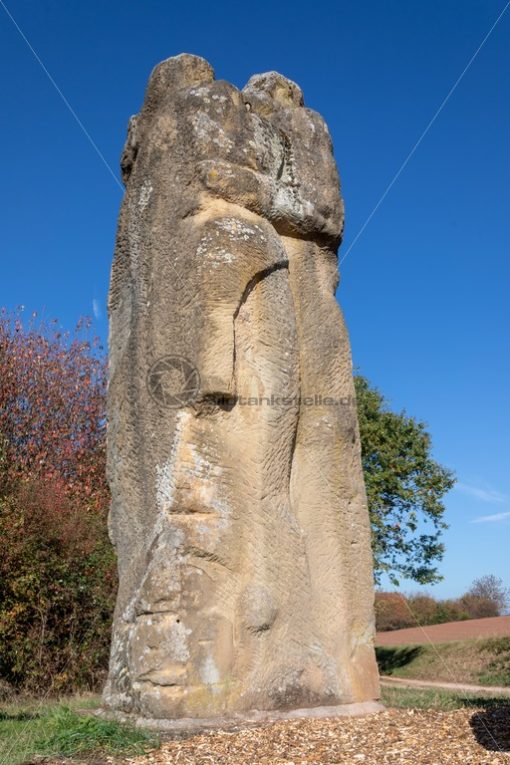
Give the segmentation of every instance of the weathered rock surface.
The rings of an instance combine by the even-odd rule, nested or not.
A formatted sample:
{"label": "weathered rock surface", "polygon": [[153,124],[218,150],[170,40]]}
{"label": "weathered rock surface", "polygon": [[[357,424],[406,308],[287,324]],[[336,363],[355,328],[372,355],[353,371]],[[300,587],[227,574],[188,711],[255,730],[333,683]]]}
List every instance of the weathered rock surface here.
{"label": "weathered rock surface", "polygon": [[338,246],[343,226],[343,209],[329,132],[320,115],[304,107],[299,87],[275,72],[252,77],[243,91],[215,78],[210,65],[198,56],[182,55],[160,63],[151,75],[142,111],[131,120],[121,164],[127,191],[121,209],[110,295],[109,479],[113,497],[110,521],[111,538],[118,552],[120,584],[114,621],[110,673],[103,699],[107,708],[157,718],[227,716],[249,710],[280,710],[374,700],[379,694],[373,647],[373,592],[368,518],[362,473],[348,336],[335,297]]}

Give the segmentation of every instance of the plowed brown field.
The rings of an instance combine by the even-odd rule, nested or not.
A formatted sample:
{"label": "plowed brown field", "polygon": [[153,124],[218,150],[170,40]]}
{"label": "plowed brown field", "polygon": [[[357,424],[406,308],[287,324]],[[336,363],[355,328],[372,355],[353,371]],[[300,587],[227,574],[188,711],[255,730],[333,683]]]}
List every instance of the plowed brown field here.
{"label": "plowed brown field", "polygon": [[500,617],[488,618],[455,622],[377,633],[376,638],[376,645],[384,645],[391,646],[411,644],[435,643],[493,637],[510,636],[510,616],[502,616]]}

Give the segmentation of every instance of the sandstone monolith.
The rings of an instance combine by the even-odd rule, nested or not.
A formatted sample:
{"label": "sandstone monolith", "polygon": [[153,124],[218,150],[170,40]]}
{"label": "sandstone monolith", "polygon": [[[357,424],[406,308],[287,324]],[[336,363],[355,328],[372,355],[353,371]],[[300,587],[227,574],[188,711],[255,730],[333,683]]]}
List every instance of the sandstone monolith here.
{"label": "sandstone monolith", "polygon": [[215,79],[211,66],[200,57],[181,55],[158,64],[151,75],[141,113],[131,119],[121,164],[126,191],[121,208],[110,292],[110,361],[108,469],[112,498],[110,533],[118,555],[119,588],[113,628],[110,670],[103,703],[109,709],[151,718],[226,718],[260,711],[321,708],[374,700],[379,694],[373,646],[373,591],[369,524],[362,472],[349,342],[335,294],[338,278],[337,250],[343,228],[343,206],[329,132],[321,116],[304,106],[300,87],[275,72],[253,76],[243,90]]}

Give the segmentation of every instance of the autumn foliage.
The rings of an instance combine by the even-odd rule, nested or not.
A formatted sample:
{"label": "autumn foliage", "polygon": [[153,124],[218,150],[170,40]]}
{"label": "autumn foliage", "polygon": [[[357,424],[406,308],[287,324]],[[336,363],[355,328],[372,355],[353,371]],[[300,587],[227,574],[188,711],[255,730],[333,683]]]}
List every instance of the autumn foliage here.
{"label": "autumn foliage", "polygon": [[415,626],[415,623],[409,610],[406,597],[402,594],[397,592],[376,592],[375,604],[376,628],[380,631],[386,631],[402,629],[411,626]]}
{"label": "autumn foliage", "polygon": [[459,598],[451,599],[437,599],[427,593],[405,594],[398,592],[377,591],[375,597],[376,627],[378,631],[388,631],[412,627],[470,619],[499,616],[505,612],[510,601],[510,595],[502,580],[493,575],[486,575],[474,581],[468,591]]}
{"label": "autumn foliage", "polygon": [[73,336],[60,333],[57,323],[40,322],[35,315],[25,324],[19,314],[0,313],[0,538],[3,544],[0,559],[0,678],[31,691],[49,690],[60,691],[97,685],[107,661],[109,630],[115,587],[115,564],[106,533],[106,517],[109,500],[105,476],[105,414],[106,362],[97,344],[89,342],[87,322],[81,322]]}

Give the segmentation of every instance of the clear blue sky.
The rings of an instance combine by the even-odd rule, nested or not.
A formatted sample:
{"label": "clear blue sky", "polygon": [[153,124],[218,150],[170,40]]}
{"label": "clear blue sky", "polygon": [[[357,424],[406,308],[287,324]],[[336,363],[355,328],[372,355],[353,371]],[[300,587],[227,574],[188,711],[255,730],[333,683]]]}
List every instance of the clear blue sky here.
{"label": "clear blue sky", "polygon": [[[510,582],[508,559],[510,520],[509,314],[510,174],[510,6],[343,264],[340,297],[350,329],[355,365],[385,394],[394,408],[403,409],[429,423],[437,458],[456,471],[460,484],[447,498],[447,554],[441,568],[446,580],[431,590],[439,596],[457,596],[478,574],[495,573]],[[505,0],[406,0],[383,2],[202,2],[91,0],[7,0],[8,8],[112,168],[116,173],[128,118],[139,109],[149,71],[159,60],[184,51],[202,55],[214,65],[217,76],[242,87],[252,73],[277,69],[303,86],[307,104],[321,112],[329,123],[342,176],[347,215],[344,254],[459,75],[504,7]],[[2,167],[0,305],[46,311],[70,328],[80,315],[94,313],[97,333],[106,336],[105,302],[120,190],[7,15],[0,6],[1,124]]]}

